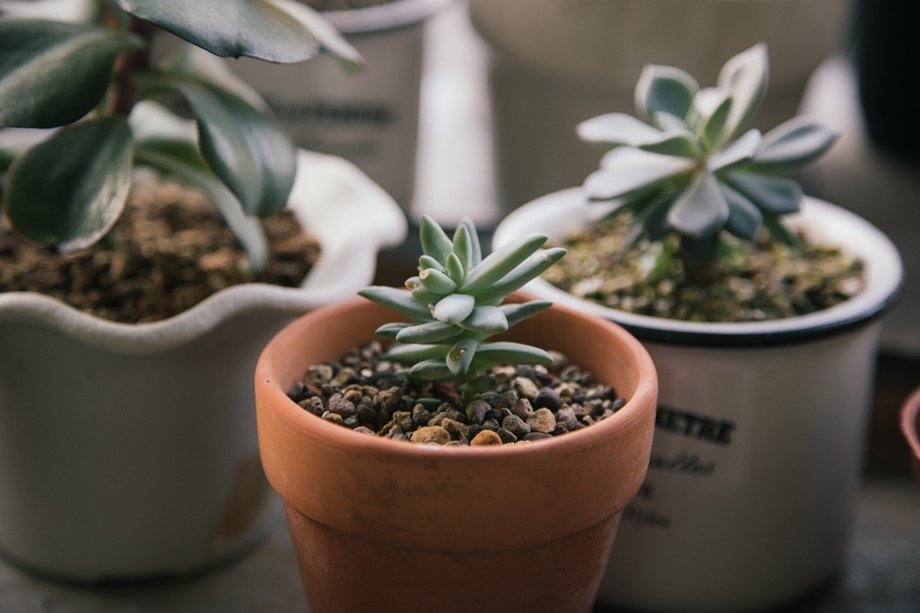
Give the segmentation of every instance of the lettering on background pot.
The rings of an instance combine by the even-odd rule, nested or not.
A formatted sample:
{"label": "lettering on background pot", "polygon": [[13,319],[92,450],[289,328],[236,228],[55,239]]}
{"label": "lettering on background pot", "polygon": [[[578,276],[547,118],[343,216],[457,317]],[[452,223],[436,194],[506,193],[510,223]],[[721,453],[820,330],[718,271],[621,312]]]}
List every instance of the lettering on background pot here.
{"label": "lettering on background pot", "polygon": [[659,404],[656,414],[656,428],[675,433],[691,438],[726,446],[732,444],[732,437],[737,425],[732,421],[705,416],[684,410],[680,410]]}
{"label": "lettering on background pot", "polygon": [[385,128],[396,122],[398,113],[390,106],[379,102],[341,101],[325,101],[321,100],[307,101],[290,101],[268,96],[267,101],[278,117],[285,121],[298,121],[337,126],[355,126],[381,128]]}

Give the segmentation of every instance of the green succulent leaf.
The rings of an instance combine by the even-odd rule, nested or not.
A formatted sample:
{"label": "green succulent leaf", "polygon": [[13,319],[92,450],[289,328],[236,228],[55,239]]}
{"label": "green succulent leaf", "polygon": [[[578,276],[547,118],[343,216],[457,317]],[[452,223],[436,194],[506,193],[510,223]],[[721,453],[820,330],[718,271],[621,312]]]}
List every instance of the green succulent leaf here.
{"label": "green succulent leaf", "polygon": [[662,141],[663,132],[631,115],[623,113],[608,113],[580,122],[575,129],[579,138],[586,142],[608,145],[614,147],[622,145],[627,145],[637,147]]}
{"label": "green succulent leaf", "polygon": [[726,123],[726,138],[730,139],[740,133],[760,107],[766,93],[768,82],[769,64],[766,44],[759,43],[728,60],[721,70],[717,82],[718,86],[731,92],[734,103]]}
{"label": "green succulent leaf", "polygon": [[813,162],[821,156],[832,146],[839,136],[837,133],[806,117],[796,117],[775,128],[764,136],[762,147],[754,160],[752,168],[758,171],[778,172],[794,170]]}
{"label": "green succulent leaf", "polygon": [[783,225],[778,216],[772,215],[765,215],[763,221],[764,225],[773,237],[780,242],[792,247],[799,245],[799,241],[796,236],[787,228]]}
{"label": "green succulent leaf", "polygon": [[734,172],[727,175],[730,185],[759,207],[767,215],[783,215],[799,211],[803,193],[799,184],[794,180],[789,178],[749,173]]}
{"label": "green succulent leaf", "polygon": [[747,132],[710,158],[707,164],[707,169],[711,172],[722,172],[744,166],[751,162],[760,150],[762,139],[760,132],[756,128]]}
{"label": "green succulent leaf", "polygon": [[491,306],[477,306],[466,319],[459,324],[463,329],[479,333],[488,334],[494,334],[506,331],[509,327],[509,323],[503,311],[497,307]]}
{"label": "green succulent leaf", "polygon": [[419,265],[418,267],[419,271],[423,270],[427,268],[431,268],[439,270],[444,273],[448,272],[445,265],[434,258],[430,256],[426,255],[422,255],[419,259]]}
{"label": "green succulent leaf", "polygon": [[543,311],[552,306],[552,303],[548,301],[535,300],[524,303],[510,303],[502,305],[498,307],[504,314],[508,323],[509,327],[521,322]]}
{"label": "green succulent leaf", "polygon": [[413,324],[402,322],[396,323],[387,323],[382,325],[375,330],[375,334],[391,340],[395,340],[398,333],[402,330],[412,325]]}
{"label": "green succulent leaf", "polygon": [[694,96],[699,89],[697,82],[686,72],[675,67],[655,65],[648,65],[643,69],[637,84],[635,94],[635,102],[640,117],[650,121],[656,113],[666,113],[677,118],[685,118],[691,106]]}
{"label": "green succulent leaf", "polygon": [[461,265],[462,272],[461,277],[458,281],[459,283],[464,275],[475,266],[473,259],[473,246],[471,240],[470,232],[467,226],[461,223],[456,230],[453,236],[452,245],[452,255],[455,255]]}
{"label": "green succulent leaf", "polygon": [[412,325],[406,327],[399,331],[395,337],[397,341],[404,343],[437,343],[455,338],[461,334],[463,330],[451,324],[436,321],[427,323]]}
{"label": "green succulent leaf", "polygon": [[465,292],[475,294],[481,292],[500,279],[533,254],[533,252],[546,242],[547,236],[540,234],[534,234],[516,238],[495,250],[474,268],[470,271],[460,289]]}
{"label": "green succulent leaf", "polygon": [[412,366],[409,371],[410,376],[425,380],[442,380],[451,378],[453,374],[443,359],[429,359],[417,363]]}
{"label": "green succulent leaf", "polygon": [[450,253],[447,259],[447,267],[448,275],[452,281],[458,284],[462,282],[465,276],[464,266],[461,262],[460,258],[454,253]]}
{"label": "green succulent leaf", "polygon": [[643,235],[653,241],[659,240],[672,231],[668,218],[671,208],[681,191],[675,190],[667,190],[650,196],[641,206],[636,208],[634,214],[634,221],[625,236],[626,245],[633,246]]}
{"label": "green succulent leaf", "polygon": [[675,156],[687,158],[695,158],[701,155],[702,151],[697,141],[690,132],[685,129],[679,129],[662,133],[662,138],[656,141],[645,144],[638,145],[639,149],[652,153],[671,156]]}
{"label": "green succulent leaf", "polygon": [[81,250],[98,241],[115,223],[123,210],[130,186],[133,155],[131,131],[124,119],[111,117],[81,123],[61,129],[50,137],[19,156],[8,169],[4,183],[3,206],[15,230],[36,241],[56,244],[62,252]]}
{"label": "green succulent leaf", "polygon": [[163,173],[177,177],[182,182],[200,189],[216,207],[229,228],[246,252],[253,271],[262,271],[268,259],[268,242],[262,227],[257,220],[245,214],[239,201],[234,195],[210,170],[193,144],[187,141],[164,141],[146,140],[137,146],[136,157],[137,163],[155,168]]}
{"label": "green succulent leaf", "polygon": [[434,258],[439,264],[438,268],[445,268],[448,255],[451,253],[453,245],[451,240],[441,228],[431,217],[424,215],[420,222],[420,239],[422,250],[424,255]]}
{"label": "green succulent leaf", "polygon": [[308,7],[289,0],[181,0],[114,0],[123,11],[149,22],[219,56],[226,57],[249,56],[280,63],[298,62],[314,57],[322,47],[348,61],[360,63],[360,56],[320,15]]}
{"label": "green succulent leaf", "polygon": [[465,377],[476,354],[480,343],[473,339],[463,339],[453,345],[445,358],[445,362],[450,371],[458,377]]}
{"label": "green succulent leaf", "polygon": [[473,222],[468,216],[461,219],[460,225],[466,227],[470,243],[470,258],[468,263],[465,263],[465,269],[468,272],[482,261],[482,251],[477,231]]}
{"label": "green succulent leaf", "polygon": [[450,324],[458,324],[467,318],[472,312],[475,305],[475,297],[465,294],[452,294],[440,300],[434,307],[433,314],[438,321]]}
{"label": "green succulent leaf", "polygon": [[458,286],[448,275],[435,268],[427,268],[419,272],[419,278],[423,287],[430,292],[442,295],[448,294],[456,290]]}
{"label": "green succulent leaf", "polygon": [[605,155],[600,169],[590,174],[583,185],[589,197],[597,199],[608,199],[632,196],[658,188],[678,176],[687,174],[694,168],[694,161],[690,159],[647,152],[639,149],[622,147],[615,149]]}
{"label": "green succulent leaf", "polygon": [[408,364],[428,360],[438,360],[442,363],[449,349],[448,345],[406,344],[392,345],[385,354],[386,359],[402,364]]}
{"label": "green succulent leaf", "polygon": [[474,359],[474,370],[480,371],[492,365],[509,363],[516,364],[532,364],[551,365],[553,361],[552,356],[542,349],[520,343],[504,341],[485,343],[481,344]]}
{"label": "green succulent leaf", "polygon": [[358,294],[378,304],[395,310],[416,321],[431,321],[432,315],[427,307],[413,299],[409,291],[385,286],[370,286],[359,291]]}
{"label": "green succulent leaf", "polygon": [[701,141],[703,145],[707,150],[711,150],[720,146],[723,142],[726,126],[733,103],[731,96],[726,95],[710,114],[704,116],[705,120],[702,125],[701,136]]}
{"label": "green succulent leaf", "polygon": [[412,298],[421,303],[427,305],[434,305],[444,297],[444,294],[431,291],[422,286],[416,288],[411,290],[411,294]]}
{"label": "green succulent leaf", "polygon": [[561,259],[567,253],[561,248],[549,248],[551,249],[537,251],[516,267],[489,287],[479,292],[478,296],[480,301],[484,303],[499,301],[512,292],[519,289],[538,276]]}
{"label": "green succulent leaf", "polygon": [[140,48],[143,43],[134,35],[101,28],[50,21],[19,19],[0,19],[0,127],[52,128],[73,123],[87,114],[101,101],[109,85],[116,57],[124,51]]}
{"label": "green succulent leaf", "polygon": [[729,215],[728,206],[717,181],[710,173],[700,172],[693,179],[687,189],[680,194],[676,199],[668,214],[668,223],[681,234],[693,238],[703,238],[718,232],[724,225]]}
{"label": "green succulent leaf", "polygon": [[226,59],[218,57],[193,44],[181,44],[176,51],[163,61],[162,67],[165,71],[191,75],[213,86],[226,91],[245,101],[250,105],[264,113],[270,113],[270,107],[261,95],[251,86],[231,70]]}
{"label": "green succulent leaf", "polygon": [[763,220],[763,216],[757,206],[744,196],[723,182],[720,186],[729,208],[729,216],[725,225],[725,229],[738,237],[748,240],[753,239]]}

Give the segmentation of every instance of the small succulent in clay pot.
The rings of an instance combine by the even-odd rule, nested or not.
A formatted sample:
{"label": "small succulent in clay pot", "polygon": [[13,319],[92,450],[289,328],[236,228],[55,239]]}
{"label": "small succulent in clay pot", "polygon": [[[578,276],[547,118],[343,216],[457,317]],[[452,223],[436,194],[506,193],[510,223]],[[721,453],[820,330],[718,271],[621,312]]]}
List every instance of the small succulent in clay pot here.
{"label": "small succulent in clay pot", "polygon": [[474,224],[464,219],[451,238],[427,215],[420,224],[421,254],[417,274],[407,280],[403,289],[375,285],[358,293],[405,316],[409,320],[383,324],[375,333],[391,342],[387,348],[377,341],[355,349],[337,362],[312,366],[287,394],[312,414],[363,433],[419,443],[486,445],[531,442],[583,428],[611,415],[626,402],[561,354],[525,344],[490,338],[552,306],[548,301],[503,302],[507,296],[552,266],[566,254],[563,248],[542,248],[548,237],[536,234],[515,239],[483,259]]}
{"label": "small succulent in clay pot", "polygon": [[[854,295],[860,287],[860,266],[836,250],[814,246],[785,226],[782,218],[800,210],[804,190],[790,174],[819,158],[837,140],[837,133],[808,117],[796,117],[765,133],[745,127],[764,99],[768,77],[767,47],[760,43],[725,62],[715,87],[701,87],[692,76],[676,67],[648,65],[641,74],[634,92],[638,118],[624,113],[609,113],[586,120],[577,126],[577,134],[583,141],[608,148],[597,170],[588,176],[582,187],[589,198],[610,210],[585,236],[591,236],[580,248],[572,243],[565,267],[553,272],[550,281],[577,295],[596,299],[609,306],[641,314],[704,321],[739,321],[786,317],[825,308]],[[618,279],[603,278],[599,270],[620,270]],[[599,248],[592,244],[596,239],[605,244]],[[813,261],[811,269],[801,263]]]}

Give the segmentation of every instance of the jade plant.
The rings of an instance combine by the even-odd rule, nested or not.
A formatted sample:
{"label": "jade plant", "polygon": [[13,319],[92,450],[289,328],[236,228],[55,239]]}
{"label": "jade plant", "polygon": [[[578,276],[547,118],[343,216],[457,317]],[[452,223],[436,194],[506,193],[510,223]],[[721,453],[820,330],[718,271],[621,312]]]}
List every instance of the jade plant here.
{"label": "jade plant", "polygon": [[764,99],[768,77],[768,55],[765,45],[758,44],[728,60],[719,73],[717,86],[703,88],[687,73],[672,66],[646,65],[635,88],[636,117],[623,113],[609,113],[586,120],[576,127],[580,139],[610,148],[597,170],[587,177],[583,187],[592,200],[613,202],[610,217],[629,212],[633,218],[626,240],[631,245],[643,237],[655,242],[675,233],[680,237],[677,252],[689,277],[710,275],[718,258],[723,231],[751,241],[762,226],[776,238],[788,243],[795,240],[779,218],[799,210],[803,194],[800,184],[786,175],[819,158],[837,140],[834,132],[809,118],[795,117],[765,134],[745,127]]}
{"label": "jade plant", "polygon": [[539,275],[565,255],[563,248],[540,249],[548,237],[538,234],[521,237],[506,244],[483,259],[475,227],[471,220],[464,218],[451,239],[433,219],[424,216],[420,225],[420,240],[423,253],[419,259],[418,274],[407,279],[404,289],[381,286],[368,287],[358,292],[364,297],[404,314],[411,322],[386,323],[375,332],[384,337],[396,341],[385,354],[389,360],[408,366],[409,376],[427,380],[454,382],[465,398],[494,387],[495,379],[482,373],[491,367],[500,364],[552,364],[552,356],[542,349],[520,343],[504,341],[487,341],[491,337],[551,306],[550,302],[537,300],[520,303],[501,304],[508,295]]}
{"label": "jade plant", "polygon": [[[0,16],[0,128],[54,128],[44,140],[26,150],[0,152],[2,209],[15,231],[66,252],[88,248],[107,234],[123,211],[136,165],[151,167],[205,191],[249,254],[252,267],[258,270],[266,259],[267,245],[256,218],[272,215],[284,206],[294,182],[296,149],[269,117],[265,103],[217,58],[247,56],[279,63],[304,61],[325,50],[346,66],[358,66],[361,57],[313,10],[294,0],[96,0],[88,23],[71,23]],[[137,124],[138,103],[164,95],[183,99],[197,125],[197,139],[142,129]],[[154,63],[151,44],[159,31],[169,32],[184,40],[178,51]]]}

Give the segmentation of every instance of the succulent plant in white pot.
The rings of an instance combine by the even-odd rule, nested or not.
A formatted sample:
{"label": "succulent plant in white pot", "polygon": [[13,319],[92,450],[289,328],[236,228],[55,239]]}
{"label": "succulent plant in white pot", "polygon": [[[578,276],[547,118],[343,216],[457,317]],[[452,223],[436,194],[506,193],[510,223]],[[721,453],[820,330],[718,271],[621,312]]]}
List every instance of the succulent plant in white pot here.
{"label": "succulent plant in white pot", "polygon": [[742,127],[761,101],[767,78],[767,49],[758,45],[728,60],[715,88],[700,88],[687,73],[672,67],[649,66],[635,89],[640,119],[617,113],[589,119],[577,127],[582,139],[612,147],[582,186],[541,197],[507,216],[495,231],[496,246],[526,232],[545,231],[581,263],[527,286],[536,295],[622,323],[645,342],[659,370],[661,385],[655,440],[646,488],[625,516],[617,551],[599,595],[602,601],[635,607],[671,610],[735,610],[779,605],[818,587],[842,570],[860,475],[865,423],[872,386],[881,312],[893,301],[903,277],[899,255],[885,235],[850,212],[807,196],[785,173],[816,158],[834,142],[833,133],[807,118],[792,119],[764,135]]}
{"label": "succulent plant in white pot", "polygon": [[[20,17],[0,21],[0,141],[21,143],[2,159],[3,233],[14,230],[51,245],[43,250],[66,261],[75,251],[107,249],[108,233],[122,215],[138,166],[152,167],[204,191],[258,268],[269,248],[254,217],[286,209],[319,240],[323,253],[307,276],[290,288],[251,282],[224,288],[187,310],[149,323],[121,323],[92,315],[35,290],[0,292],[0,469],[0,550],[14,562],[47,575],[82,581],[187,573],[222,561],[258,543],[278,517],[258,461],[250,376],[259,348],[276,329],[300,313],[350,294],[372,279],[378,248],[402,240],[406,223],[394,201],[343,159],[296,150],[263,112],[265,106],[209,55],[183,55],[171,63],[152,65],[144,43],[159,26],[216,55],[248,54],[275,61],[298,61],[330,48],[347,60],[358,57],[326,23],[304,7],[288,2],[99,2],[96,23],[68,23]],[[198,129],[146,101],[167,88],[187,97]],[[50,128],[23,134],[17,128]]]}

